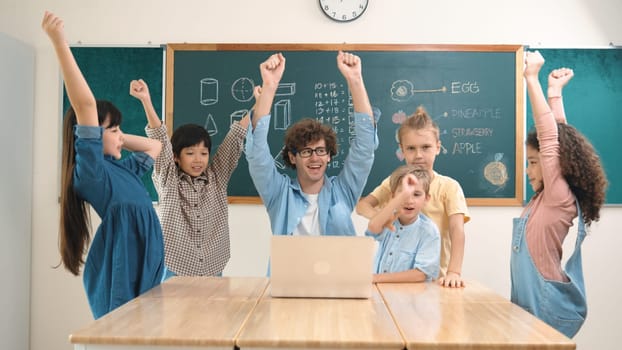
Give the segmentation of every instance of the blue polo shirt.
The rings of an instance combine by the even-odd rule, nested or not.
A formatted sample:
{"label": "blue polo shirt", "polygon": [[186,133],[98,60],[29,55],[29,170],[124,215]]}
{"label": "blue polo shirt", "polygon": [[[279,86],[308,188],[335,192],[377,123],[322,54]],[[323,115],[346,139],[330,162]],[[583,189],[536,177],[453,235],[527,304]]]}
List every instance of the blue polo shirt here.
{"label": "blue polo shirt", "polygon": [[367,230],[366,236],[373,236],[379,243],[379,245],[374,266],[374,272],[379,274],[384,273],[399,272],[414,269],[418,269],[426,275],[426,281],[438,278],[440,266],[440,235],[437,227],[433,221],[423,214],[420,213],[416,221],[408,225],[401,225],[399,220],[395,220],[394,225],[397,231],[393,232],[386,227],[381,234],[373,234]]}

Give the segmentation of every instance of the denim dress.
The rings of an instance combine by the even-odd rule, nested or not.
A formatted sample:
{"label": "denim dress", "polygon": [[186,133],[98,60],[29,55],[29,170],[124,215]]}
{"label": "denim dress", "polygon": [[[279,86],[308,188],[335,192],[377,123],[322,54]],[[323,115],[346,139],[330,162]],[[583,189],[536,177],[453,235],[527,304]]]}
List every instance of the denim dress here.
{"label": "denim dress", "polygon": [[83,281],[88,300],[93,316],[97,319],[134,298],[159,284],[162,277],[164,265],[164,250],[161,226],[150,197],[140,178],[144,174],[152,167],[154,160],[145,153],[136,152],[120,160],[103,154],[102,127],[75,126],[75,134],[76,166],[74,172],[74,187],[79,196],[90,204],[101,218],[101,223],[93,237],[84,266]]}
{"label": "denim dress", "polygon": [[530,213],[521,218],[515,218],[513,222],[512,250],[511,261],[511,301],[520,306],[562,333],[571,338],[578,332],[585,320],[587,309],[582,264],[581,245],[586,235],[585,226],[580,207],[577,202],[578,232],[573,253],[567,262],[564,271],[570,281],[567,282],[548,280],[543,277],[537,269],[533,261],[526,242],[525,235],[527,221]]}

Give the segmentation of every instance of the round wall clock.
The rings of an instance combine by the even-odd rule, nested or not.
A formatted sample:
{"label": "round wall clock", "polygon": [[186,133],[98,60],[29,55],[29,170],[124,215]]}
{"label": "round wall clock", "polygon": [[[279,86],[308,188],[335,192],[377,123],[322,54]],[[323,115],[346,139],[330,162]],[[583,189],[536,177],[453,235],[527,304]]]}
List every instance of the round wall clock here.
{"label": "round wall clock", "polygon": [[320,7],[324,14],[333,20],[340,22],[347,22],[355,20],[361,16],[366,10],[369,0],[319,0]]}

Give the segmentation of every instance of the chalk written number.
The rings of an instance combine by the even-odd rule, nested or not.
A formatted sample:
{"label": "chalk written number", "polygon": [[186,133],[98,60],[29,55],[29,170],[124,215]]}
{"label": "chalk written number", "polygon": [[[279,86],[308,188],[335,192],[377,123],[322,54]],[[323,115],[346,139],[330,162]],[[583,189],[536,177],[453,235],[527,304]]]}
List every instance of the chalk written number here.
{"label": "chalk written number", "polygon": [[369,0],[319,0],[320,7],[325,15],[331,19],[340,22],[347,22],[352,21],[360,17],[365,11]]}

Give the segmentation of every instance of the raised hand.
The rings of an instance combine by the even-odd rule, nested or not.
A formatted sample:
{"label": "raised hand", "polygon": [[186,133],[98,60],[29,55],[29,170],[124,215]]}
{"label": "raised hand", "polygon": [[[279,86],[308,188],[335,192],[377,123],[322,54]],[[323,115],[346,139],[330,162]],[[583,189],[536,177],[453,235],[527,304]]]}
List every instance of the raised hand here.
{"label": "raised hand", "polygon": [[405,198],[413,194],[416,188],[415,188],[418,183],[418,180],[414,174],[408,174],[403,177],[402,182],[401,192],[400,195]]}
{"label": "raised hand", "polygon": [[251,109],[248,113],[246,113],[244,117],[240,120],[240,124],[243,128],[247,128],[250,122],[251,118],[251,110],[255,110],[256,113],[256,110],[257,104],[261,96],[261,90],[262,92],[261,86],[257,85],[253,88],[253,94],[255,102],[254,103]]}
{"label": "raised hand", "polygon": [[155,109],[152,103],[150,93],[148,86],[144,80],[139,79],[137,80],[131,80],[130,85],[129,94],[134,97],[140,101],[144,109],[147,119],[149,128],[158,128],[161,126],[162,122]]}
{"label": "raised hand", "polygon": [[373,113],[372,109],[363,80],[362,73],[362,63],[360,57],[351,53],[339,51],[337,57],[337,65],[339,70],[346,80],[352,97],[354,111],[357,112],[366,114],[371,117],[373,123]]}
{"label": "raised hand", "polygon": [[394,232],[396,229],[393,223],[398,219],[401,210],[403,206],[408,202],[410,196],[414,194],[418,180],[414,174],[408,174],[403,177],[400,188],[396,194],[395,202],[397,202],[394,207],[392,214],[386,221],[383,226]]}
{"label": "raised hand", "polygon": [[259,65],[260,72],[262,79],[262,84],[260,88],[255,88],[253,92],[256,100],[254,108],[255,110],[255,115],[252,119],[253,128],[255,127],[258,120],[263,117],[269,114],[276,91],[285,69],[285,57],[280,53],[275,53]]}
{"label": "raised hand", "polygon": [[69,101],[76,114],[77,124],[82,125],[97,126],[98,124],[96,100],[81,72],[66,41],[65,36],[63,20],[47,10],[44,14],[41,26],[49,37],[53,45],[61,70]]}
{"label": "raised hand", "polygon": [[537,50],[532,52],[526,52],[525,57],[525,63],[524,74],[525,78],[533,78],[538,76],[539,72],[545,61],[541,54]]}
{"label": "raised hand", "polygon": [[357,55],[350,53],[339,51],[337,57],[337,65],[339,70],[344,77],[347,81],[351,81],[355,79],[360,79],[362,76],[362,68],[361,59]]}
{"label": "raised hand", "polygon": [[281,53],[277,53],[272,55],[265,61],[260,64],[260,72],[263,82],[263,88],[272,87],[276,90],[284,72],[285,66],[285,57]]}
{"label": "raised hand", "polygon": [[130,83],[130,92],[129,90],[130,95],[136,98],[142,102],[150,102],[150,98],[151,100],[149,89],[146,83],[141,79],[137,80],[132,80]]}
{"label": "raised hand", "polygon": [[62,44],[66,43],[64,29],[64,24],[63,20],[49,11],[45,11],[41,26],[48,36],[54,45]]}
{"label": "raised hand", "polygon": [[573,69],[563,67],[564,68],[559,68],[552,71],[551,72],[548,77],[548,93],[549,97],[561,96],[561,92],[564,86],[573,78],[574,74]]}

